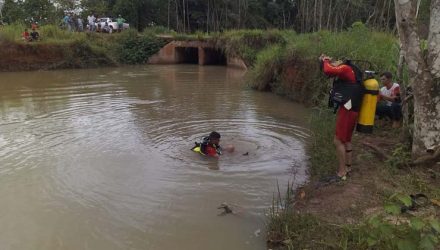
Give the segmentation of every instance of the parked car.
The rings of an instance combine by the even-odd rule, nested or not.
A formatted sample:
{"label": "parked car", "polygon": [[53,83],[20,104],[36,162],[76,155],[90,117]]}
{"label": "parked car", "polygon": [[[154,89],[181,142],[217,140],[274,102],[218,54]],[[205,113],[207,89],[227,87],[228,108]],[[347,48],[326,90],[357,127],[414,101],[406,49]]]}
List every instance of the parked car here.
{"label": "parked car", "polygon": [[[105,32],[112,33],[113,31],[117,31],[118,27],[118,25],[116,21],[116,19],[114,19],[107,17],[103,17],[105,18],[98,18],[96,23],[96,27],[98,27],[100,26],[102,30],[105,27],[105,23],[107,23],[109,27],[109,31],[107,31],[103,30]],[[123,30],[130,28],[128,23],[123,23]]]}

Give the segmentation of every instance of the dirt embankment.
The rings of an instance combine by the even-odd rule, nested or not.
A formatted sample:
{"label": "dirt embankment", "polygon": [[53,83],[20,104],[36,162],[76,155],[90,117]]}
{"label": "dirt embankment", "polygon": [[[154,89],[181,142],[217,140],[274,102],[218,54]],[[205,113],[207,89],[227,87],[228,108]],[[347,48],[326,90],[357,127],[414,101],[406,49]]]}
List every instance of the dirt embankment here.
{"label": "dirt embankment", "polygon": [[0,42],[0,71],[15,71],[38,70],[44,70],[70,68],[84,68],[109,66],[117,65],[113,60],[103,53],[94,50],[86,44],[78,43],[54,44],[32,43],[22,43]]}
{"label": "dirt embankment", "polygon": [[[348,224],[357,223],[368,216],[382,212],[384,203],[392,195],[396,193],[411,194],[423,193],[431,199],[439,199],[440,181],[440,165],[426,166],[407,168],[397,168],[391,171],[386,161],[398,161],[400,156],[394,155],[393,151],[399,143],[398,135],[389,128],[379,128],[384,131],[377,131],[372,135],[356,135],[353,141],[354,151],[352,172],[346,182],[324,185],[318,181],[313,181],[299,189],[295,205],[298,212],[305,214],[312,214],[323,220],[331,223]],[[440,216],[440,207],[430,205],[418,210]]]}

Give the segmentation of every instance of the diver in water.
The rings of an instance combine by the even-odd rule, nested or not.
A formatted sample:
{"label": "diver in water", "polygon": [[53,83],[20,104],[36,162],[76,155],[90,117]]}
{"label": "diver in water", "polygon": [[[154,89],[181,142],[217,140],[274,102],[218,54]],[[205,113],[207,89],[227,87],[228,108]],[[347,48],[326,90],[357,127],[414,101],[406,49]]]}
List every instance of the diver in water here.
{"label": "diver in water", "polygon": [[[221,155],[222,155],[223,151],[222,147],[219,145],[221,136],[218,132],[212,131],[209,135],[209,136],[203,138],[201,142],[195,142],[195,146],[191,149],[192,151],[200,153],[200,154],[209,156],[217,158]],[[227,145],[225,149],[226,152],[233,152],[235,148],[231,145]]]}

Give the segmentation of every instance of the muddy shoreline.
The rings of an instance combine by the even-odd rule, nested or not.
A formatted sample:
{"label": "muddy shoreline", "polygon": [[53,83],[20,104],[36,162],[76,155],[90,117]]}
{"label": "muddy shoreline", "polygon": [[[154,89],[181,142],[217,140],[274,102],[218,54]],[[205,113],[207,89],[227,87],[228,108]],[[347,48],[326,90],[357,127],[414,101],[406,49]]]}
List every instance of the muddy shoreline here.
{"label": "muddy shoreline", "polygon": [[116,62],[104,54],[95,52],[86,44],[82,44],[77,42],[62,44],[27,43],[26,43],[0,42],[0,72],[20,71],[49,70],[73,68],[91,68],[117,66]]}

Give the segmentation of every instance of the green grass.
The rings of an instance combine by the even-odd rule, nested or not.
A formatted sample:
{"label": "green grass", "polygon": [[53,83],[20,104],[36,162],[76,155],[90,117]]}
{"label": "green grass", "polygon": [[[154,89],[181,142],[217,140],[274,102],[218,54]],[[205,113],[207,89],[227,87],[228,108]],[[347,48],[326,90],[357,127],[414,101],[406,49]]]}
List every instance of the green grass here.
{"label": "green grass", "polygon": [[254,64],[258,53],[262,51],[266,48],[272,45],[283,45],[286,41],[284,37],[287,34],[294,33],[289,31],[282,31],[274,29],[275,30],[232,30],[221,33],[214,34],[212,35],[217,47],[224,50],[224,51],[227,56],[238,57],[243,59],[245,63],[249,66]]}
{"label": "green grass", "polygon": [[0,39],[5,40],[3,41],[14,42],[21,41],[21,35],[23,31],[24,33],[25,26],[21,24],[14,24],[10,25],[0,26]]}
{"label": "green grass", "polygon": [[[269,44],[281,45],[278,49],[265,50],[258,46],[250,52],[251,56],[251,68],[248,83],[251,87],[261,90],[270,90],[276,93],[307,104],[317,105],[322,104],[328,92],[330,82],[322,75],[319,65],[318,58],[320,54],[324,53],[334,58],[347,58],[371,62],[371,67],[365,63],[360,63],[361,68],[379,71],[388,71],[395,72],[398,58],[398,41],[393,35],[369,30],[364,25],[357,23],[349,30],[337,33],[327,31],[305,34],[298,34],[288,31],[284,31],[262,32],[252,32],[253,40],[266,41],[273,41]],[[245,34],[240,36],[234,35],[231,40],[237,42],[232,42],[228,46],[236,45],[238,51],[246,51],[247,41]],[[294,68],[298,75],[294,80],[281,76],[289,67]],[[269,69],[266,65],[272,65]],[[260,78],[257,76],[265,76]]]}
{"label": "green grass", "polygon": [[335,153],[335,147],[333,143],[333,139],[335,132],[335,114],[333,114],[332,109],[323,108],[321,109],[317,108],[313,110],[309,121],[311,133],[311,138],[308,150],[310,156],[310,162],[309,171],[312,177],[315,178],[325,176],[330,174],[334,174],[337,163],[337,159]]}
{"label": "green grass", "polygon": [[440,242],[440,221],[435,216],[400,214],[400,205],[410,202],[409,196],[395,193],[390,197],[384,207],[385,212],[368,217],[355,224],[334,224],[310,214],[300,213],[294,209],[293,189],[289,184],[285,193],[282,197],[278,187],[278,193],[274,197],[273,204],[268,214],[269,220],[267,227],[268,232],[267,239],[269,248],[276,249],[380,249],[390,250],[423,249],[437,249]]}

